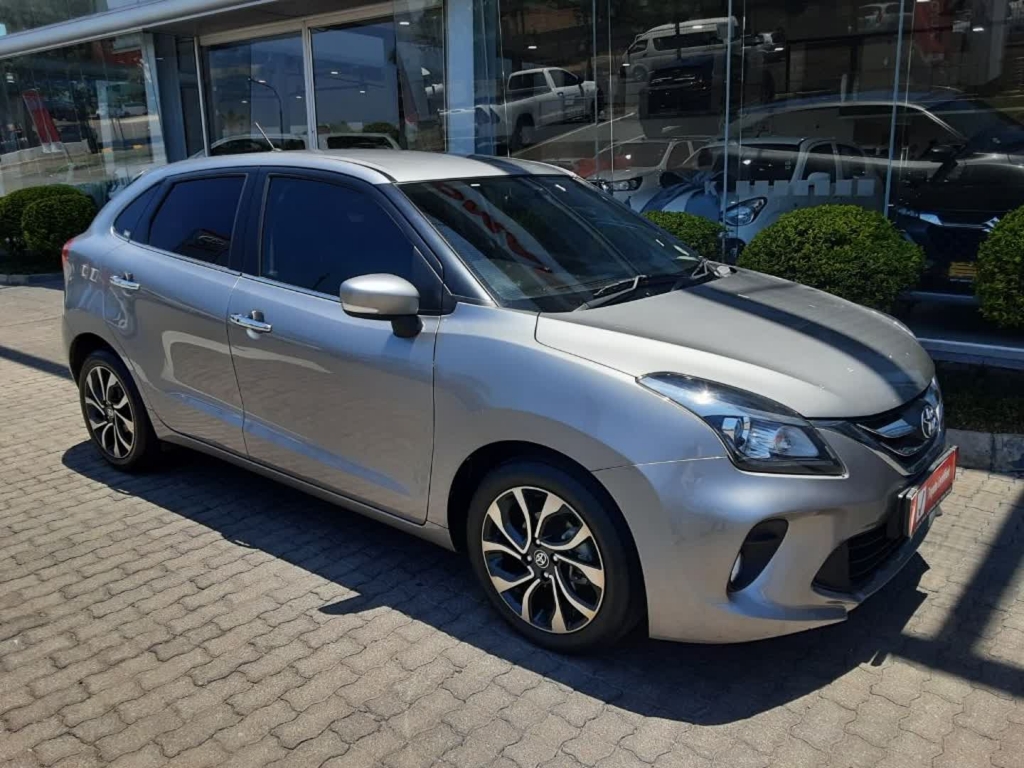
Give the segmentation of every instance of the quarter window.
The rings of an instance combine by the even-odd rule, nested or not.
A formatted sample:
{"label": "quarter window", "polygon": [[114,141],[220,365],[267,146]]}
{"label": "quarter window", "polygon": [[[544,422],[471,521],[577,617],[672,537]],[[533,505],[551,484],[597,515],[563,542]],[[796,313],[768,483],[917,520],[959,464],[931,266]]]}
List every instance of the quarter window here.
{"label": "quarter window", "polygon": [[234,224],[244,182],[244,176],[223,176],[219,177],[182,181],[174,184],[155,215],[150,229],[149,244],[158,248],[209,263],[223,266],[227,264]]}
{"label": "quarter window", "polygon": [[413,245],[390,216],[373,200],[365,194],[347,187],[309,179],[276,176],[270,181],[264,218],[260,275],[278,281],[309,290],[336,295],[343,281],[354,276],[377,273],[393,274],[407,279],[421,289],[421,303],[428,304],[423,288],[425,268]]}
{"label": "quarter window", "polygon": [[114,231],[126,239],[137,240],[136,234],[139,222],[156,195],[159,184],[146,190],[127,205],[117,217],[114,223]]}

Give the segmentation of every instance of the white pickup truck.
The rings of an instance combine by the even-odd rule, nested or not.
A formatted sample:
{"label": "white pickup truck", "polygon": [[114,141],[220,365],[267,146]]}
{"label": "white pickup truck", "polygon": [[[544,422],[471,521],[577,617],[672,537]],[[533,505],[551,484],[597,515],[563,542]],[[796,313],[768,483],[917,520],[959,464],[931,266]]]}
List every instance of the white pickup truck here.
{"label": "white pickup truck", "polygon": [[505,102],[495,108],[497,140],[506,142],[512,152],[535,143],[537,128],[576,121],[593,120],[599,109],[599,91],[594,81],[585,81],[565,69],[549,67],[517,71],[511,74],[506,85]]}

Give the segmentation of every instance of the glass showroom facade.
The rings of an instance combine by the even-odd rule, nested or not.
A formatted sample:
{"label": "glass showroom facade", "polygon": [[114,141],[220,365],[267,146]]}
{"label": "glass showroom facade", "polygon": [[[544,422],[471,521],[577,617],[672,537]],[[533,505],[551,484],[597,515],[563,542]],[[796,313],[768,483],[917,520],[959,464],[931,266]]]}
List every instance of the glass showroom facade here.
{"label": "glass showroom facade", "polygon": [[1024,0],[399,0],[369,5],[340,0],[251,4],[213,0],[0,0],[0,193],[39,183],[67,182],[108,194],[148,167],[202,153],[235,153],[270,149],[378,147],[522,157],[570,168],[637,210],[686,211],[724,224],[723,257],[730,258],[786,211],[827,203],[850,203],[882,212],[925,249],[929,263],[921,289],[924,298],[971,296],[977,246],[1005,213],[1024,203]]}

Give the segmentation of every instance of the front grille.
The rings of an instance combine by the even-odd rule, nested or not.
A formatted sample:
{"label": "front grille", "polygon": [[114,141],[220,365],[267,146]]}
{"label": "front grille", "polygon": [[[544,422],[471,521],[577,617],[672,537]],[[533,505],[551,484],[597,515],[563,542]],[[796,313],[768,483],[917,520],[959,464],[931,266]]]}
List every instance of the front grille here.
{"label": "front grille", "polygon": [[917,472],[931,456],[933,451],[944,438],[944,407],[938,384],[933,381],[932,385],[920,395],[897,409],[879,415],[858,419],[840,426],[840,430],[861,442],[887,455],[908,473]]}
{"label": "front grille", "polygon": [[832,552],[817,574],[814,581],[815,585],[835,592],[852,592],[867,584],[905,541],[898,524],[898,516],[894,514],[886,522],[868,531],[853,537],[842,544]]}

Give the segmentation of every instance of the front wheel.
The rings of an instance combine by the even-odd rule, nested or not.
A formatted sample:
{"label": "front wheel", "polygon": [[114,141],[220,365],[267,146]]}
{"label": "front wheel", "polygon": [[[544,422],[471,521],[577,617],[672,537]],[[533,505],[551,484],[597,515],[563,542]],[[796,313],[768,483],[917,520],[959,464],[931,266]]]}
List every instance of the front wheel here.
{"label": "front wheel", "polygon": [[126,367],[117,356],[106,350],[98,350],[89,355],[82,367],[79,376],[80,402],[83,416],[92,441],[106,461],[125,471],[137,471],[147,466],[159,451],[159,443],[154,433],[145,408]]}
{"label": "front wheel", "polygon": [[492,603],[516,629],[537,644],[559,652],[583,652],[611,645],[635,626],[643,612],[643,596],[638,566],[622,516],[595,486],[597,481],[554,465],[531,461],[517,461],[500,466],[485,478],[475,494],[468,516],[467,544],[474,571]]}

